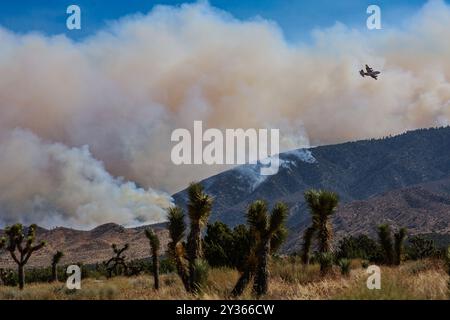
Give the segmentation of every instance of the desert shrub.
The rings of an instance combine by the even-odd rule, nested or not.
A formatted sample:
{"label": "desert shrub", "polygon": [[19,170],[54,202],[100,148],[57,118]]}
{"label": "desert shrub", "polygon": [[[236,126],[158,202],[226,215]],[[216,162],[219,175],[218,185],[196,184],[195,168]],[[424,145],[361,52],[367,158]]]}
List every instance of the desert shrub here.
{"label": "desert shrub", "polygon": [[320,272],[320,266],[316,264],[303,265],[300,261],[289,262],[285,261],[272,261],[270,266],[271,276],[274,278],[280,278],[283,282],[301,284],[303,285],[321,280],[322,276]]}
{"label": "desert shrub", "polygon": [[382,253],[380,248],[376,241],[372,239],[366,235],[362,234],[357,236],[347,236],[340,240],[338,246],[336,254],[337,259],[356,259],[358,258],[374,262],[382,261]]}
{"label": "desert shrub", "polygon": [[410,238],[407,245],[406,250],[407,254],[409,258],[415,260],[424,259],[432,256],[436,254],[437,250],[435,244],[433,240],[424,238],[423,236],[418,235]]}
{"label": "desert shrub", "polygon": [[419,260],[407,266],[406,270],[410,273],[414,275],[416,275],[422,272],[424,272],[430,269],[430,264],[425,262],[424,260]]}
{"label": "desert shrub", "polygon": [[369,267],[370,263],[368,260],[362,260],[361,263],[361,267],[365,269],[367,269]]}
{"label": "desert shrub", "polygon": [[47,267],[43,268],[27,268],[25,275],[25,280],[27,283],[46,282],[50,281],[52,277],[52,271],[50,267]]}
{"label": "desert shrub", "polygon": [[233,230],[233,238],[232,251],[229,255],[231,261],[231,265],[239,270],[243,270],[252,247],[252,236],[250,230],[244,225],[237,225]]}
{"label": "desert shrub", "polygon": [[351,260],[343,258],[338,261],[338,266],[340,267],[340,271],[342,275],[347,276],[350,274],[351,266]]}
{"label": "desert shrub", "polygon": [[205,257],[211,267],[234,267],[241,271],[245,263],[245,259],[248,255],[251,247],[249,229],[244,225],[238,225],[232,230],[225,224],[221,222],[216,222],[207,226],[207,230],[204,241],[205,247]]}
{"label": "desert shrub", "polygon": [[194,272],[192,276],[193,278],[193,284],[196,292],[200,292],[205,288],[208,278],[209,266],[206,260],[202,259],[197,259],[194,264]]}
{"label": "desert shrub", "polygon": [[127,276],[136,276],[144,273],[148,273],[150,269],[151,271],[152,266],[151,262],[143,260],[131,260],[127,265],[128,269],[127,272]]}
{"label": "desert shrub", "polygon": [[233,244],[233,232],[227,225],[222,222],[217,221],[212,224],[208,224],[206,234],[204,240],[205,257],[210,265],[211,267],[231,266],[232,263],[229,255],[231,252]]}
{"label": "desert shrub", "polygon": [[334,255],[330,252],[322,252],[324,253],[319,253],[317,256],[317,261],[318,261],[320,265],[320,269],[321,273],[325,274],[332,270],[332,269],[334,262]]}
{"label": "desert shrub", "polygon": [[18,278],[16,272],[10,269],[0,269],[0,285],[11,286],[17,286],[18,282]]}
{"label": "desert shrub", "polygon": [[163,282],[165,286],[169,287],[174,285],[175,283],[176,285],[176,279],[172,277],[167,277],[169,278],[164,278]]}
{"label": "desert shrub", "polygon": [[172,273],[176,271],[176,267],[172,259],[168,258],[163,258],[165,259],[161,259],[160,264],[160,273],[163,274]]}

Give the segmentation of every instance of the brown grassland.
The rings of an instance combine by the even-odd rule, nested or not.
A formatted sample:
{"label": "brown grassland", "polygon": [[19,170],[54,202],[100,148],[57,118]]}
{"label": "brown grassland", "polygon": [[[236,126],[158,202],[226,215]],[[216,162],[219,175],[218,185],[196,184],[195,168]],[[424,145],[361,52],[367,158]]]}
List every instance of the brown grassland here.
{"label": "brown grassland", "polygon": [[[328,276],[321,276],[318,265],[305,266],[295,259],[291,258],[272,260],[270,268],[270,281],[269,292],[261,299],[278,300],[331,299],[384,299],[388,300],[409,299],[449,299],[448,277],[443,262],[436,260],[430,260],[408,261],[398,267],[381,267],[381,290],[368,290],[366,284],[368,275],[359,260],[353,260],[350,276],[341,275],[337,266]],[[23,292],[15,287],[0,286],[0,299],[53,299],[57,300],[78,299],[118,299],[122,300],[133,299],[148,299],[152,300],[163,299],[169,300],[186,299],[230,299],[229,294],[237,280],[239,273],[235,270],[226,268],[210,269],[208,281],[206,286],[201,293],[195,296],[186,293],[177,275],[173,274],[166,274],[161,276],[161,288],[158,292],[153,289],[153,281],[151,275],[143,275],[132,277],[116,277],[109,279],[83,279],[82,284],[82,289],[73,291],[67,289],[64,283],[37,283],[27,284]],[[245,292],[239,299],[254,299],[250,287]]]}

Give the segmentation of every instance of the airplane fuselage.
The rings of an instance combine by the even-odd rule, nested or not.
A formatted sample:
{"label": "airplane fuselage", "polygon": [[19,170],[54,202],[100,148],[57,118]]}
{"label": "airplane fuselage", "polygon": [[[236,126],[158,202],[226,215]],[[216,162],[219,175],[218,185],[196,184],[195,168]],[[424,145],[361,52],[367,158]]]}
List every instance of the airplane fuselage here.
{"label": "airplane fuselage", "polygon": [[372,71],[374,70],[366,65],[366,73],[364,70],[360,70],[360,74],[362,77],[369,76],[376,80],[377,80],[377,78],[380,73],[379,71]]}

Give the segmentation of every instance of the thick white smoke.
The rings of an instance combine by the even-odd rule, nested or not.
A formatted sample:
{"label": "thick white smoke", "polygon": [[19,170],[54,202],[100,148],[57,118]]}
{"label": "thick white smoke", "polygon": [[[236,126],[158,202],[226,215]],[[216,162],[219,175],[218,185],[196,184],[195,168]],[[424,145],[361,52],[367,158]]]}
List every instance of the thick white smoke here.
{"label": "thick white smoke", "polygon": [[102,163],[92,158],[87,146],[79,148],[69,148],[59,143],[47,143],[29,132],[21,130],[15,130],[0,138],[0,162],[2,166],[2,176],[0,180],[0,198],[1,210],[0,223],[5,224],[14,223],[19,220],[26,223],[38,223],[45,226],[67,225],[75,227],[88,228],[103,223],[113,221],[117,223],[128,225],[135,225],[151,222],[158,222],[166,218],[164,210],[172,203],[168,195],[157,192],[136,187],[134,183],[115,178],[105,171]]}
{"label": "thick white smoke", "polygon": [[[173,192],[185,187],[189,181],[200,179],[225,168],[198,166],[173,166],[170,160],[170,133],[177,128],[192,128],[193,120],[203,120],[205,128],[280,128],[282,149],[336,142],[398,133],[410,129],[448,124],[450,119],[450,42],[444,40],[450,28],[450,9],[443,1],[431,1],[415,16],[405,20],[401,27],[387,27],[380,31],[354,30],[338,24],[328,29],[316,30],[312,44],[288,44],[276,24],[264,20],[240,21],[204,3],[174,7],[158,7],[148,14],[126,17],[83,42],[73,42],[64,36],[48,37],[33,33],[21,35],[0,28],[0,135],[3,149],[15,143],[18,135],[36,147],[36,155],[27,155],[28,150],[13,149],[0,161],[1,215],[12,221],[15,217],[66,222],[89,225],[110,220],[124,223],[149,219],[170,201],[167,196],[146,193],[111,176],[122,176],[144,187]],[[100,172],[102,167],[93,159],[98,159],[105,164],[103,192],[98,194],[60,181],[53,175],[71,170],[77,161],[88,162]],[[366,63],[382,71],[379,81],[361,78],[357,71]],[[20,179],[13,179],[9,173],[18,160],[23,161]],[[143,201],[156,210],[133,210]],[[55,160],[58,152],[71,157],[72,161]],[[140,201],[124,200],[127,190]],[[45,170],[40,169],[38,159],[48,159]],[[87,155],[84,145],[88,145],[93,156]],[[35,201],[45,203],[39,211]],[[29,130],[36,137],[15,129]],[[44,212],[52,207],[57,214]],[[44,184],[34,190],[30,186]]]}

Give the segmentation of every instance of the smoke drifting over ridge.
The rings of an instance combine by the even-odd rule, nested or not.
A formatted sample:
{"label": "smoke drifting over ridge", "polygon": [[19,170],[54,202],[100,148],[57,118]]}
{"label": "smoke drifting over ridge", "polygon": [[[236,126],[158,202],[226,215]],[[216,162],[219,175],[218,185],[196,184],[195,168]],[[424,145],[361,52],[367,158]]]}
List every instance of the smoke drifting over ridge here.
{"label": "smoke drifting over ridge", "polygon": [[[200,166],[173,166],[170,160],[170,134],[174,128],[192,128],[193,120],[203,120],[204,127],[227,128],[280,128],[282,149],[382,136],[416,128],[450,124],[450,43],[442,38],[450,28],[450,8],[442,1],[431,1],[416,16],[406,19],[403,26],[376,31],[357,31],[338,24],[328,29],[316,30],[312,44],[288,44],[276,25],[265,20],[240,21],[203,3],[178,7],[157,7],[147,15],[131,16],[116,22],[107,29],[81,42],[73,42],[64,36],[48,37],[37,34],[18,35],[0,28],[0,224],[16,220],[51,225],[89,226],[110,221],[126,224],[160,221],[163,217],[163,209],[170,204],[170,196],[152,189],[174,192],[186,186],[189,181],[198,180],[225,168]],[[366,63],[383,72],[378,82],[361,78],[357,71]],[[135,181],[149,190],[140,189],[126,180]]]}
{"label": "smoke drifting over ridge", "polygon": [[81,228],[94,227],[106,221],[113,221],[117,223],[128,225],[138,225],[145,222],[160,221],[165,218],[164,208],[168,207],[171,203],[170,197],[165,194],[139,188],[133,182],[126,182],[121,179],[113,177],[104,170],[102,163],[92,158],[91,154],[86,146],[79,148],[69,148],[62,144],[44,142],[30,132],[16,129],[0,139],[0,163],[2,163],[2,176],[0,182],[2,210],[1,221],[8,224],[17,222],[17,218],[26,223],[38,223],[45,226],[66,225]]}

